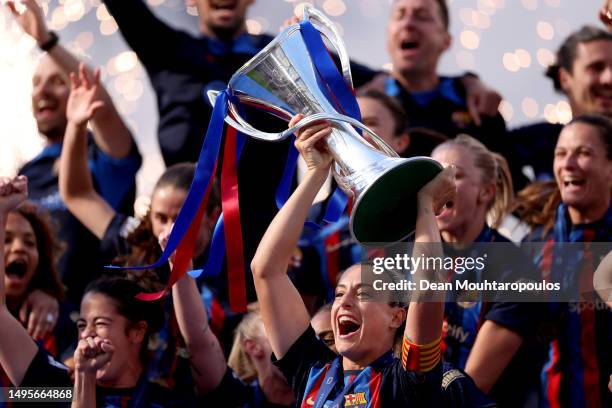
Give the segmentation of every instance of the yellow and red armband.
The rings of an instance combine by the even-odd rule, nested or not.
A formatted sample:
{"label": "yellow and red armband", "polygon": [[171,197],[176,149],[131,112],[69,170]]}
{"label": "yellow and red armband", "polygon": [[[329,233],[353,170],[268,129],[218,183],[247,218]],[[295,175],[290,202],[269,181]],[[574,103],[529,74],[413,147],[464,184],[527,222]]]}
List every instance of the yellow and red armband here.
{"label": "yellow and red armband", "polygon": [[402,365],[404,369],[408,371],[427,372],[432,370],[441,361],[441,337],[427,344],[421,345],[415,344],[406,336],[404,336],[402,347]]}

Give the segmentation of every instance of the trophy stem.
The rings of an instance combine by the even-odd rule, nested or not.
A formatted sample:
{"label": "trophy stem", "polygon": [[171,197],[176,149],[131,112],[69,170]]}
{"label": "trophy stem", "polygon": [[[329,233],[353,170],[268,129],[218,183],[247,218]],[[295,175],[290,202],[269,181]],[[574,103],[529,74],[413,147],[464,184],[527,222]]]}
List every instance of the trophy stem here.
{"label": "trophy stem", "polygon": [[356,171],[363,168],[364,164],[372,161],[373,159],[378,160],[387,157],[383,154],[372,147],[368,146],[359,139],[363,138],[349,125],[334,123],[331,134],[325,139],[331,154],[336,162],[349,173]]}

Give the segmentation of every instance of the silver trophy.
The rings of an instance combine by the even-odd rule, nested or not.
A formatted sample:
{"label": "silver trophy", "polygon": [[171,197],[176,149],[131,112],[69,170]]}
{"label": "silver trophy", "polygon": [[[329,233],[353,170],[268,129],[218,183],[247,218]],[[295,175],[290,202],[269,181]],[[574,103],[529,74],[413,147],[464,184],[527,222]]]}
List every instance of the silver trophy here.
{"label": "silver trophy", "polygon": [[[265,132],[252,127],[239,113],[240,107],[230,101],[228,108],[229,114],[225,119],[226,123],[244,134],[265,141],[281,141],[312,122],[324,120],[332,123],[332,133],[325,138],[334,161],[332,170],[338,184],[354,201],[350,222],[351,233],[356,240],[362,243],[396,242],[408,237],[414,230],[416,222],[416,193],[442,169],[439,163],[427,157],[401,158],[382,140],[362,123],[338,112],[321,91],[319,75],[312,62],[300,31],[300,26],[296,24],[286,28],[269,44],[235,73],[229,81],[228,88],[232,100],[244,105],[257,107],[287,121],[297,113],[303,113],[306,117],[293,127],[278,133]],[[352,89],[352,81],[348,56],[341,38],[331,21],[316,9],[306,5],[303,15],[335,48],[340,60],[343,77]],[[208,95],[213,105],[218,92],[209,90]],[[360,135],[354,128],[362,129],[364,136]]]}

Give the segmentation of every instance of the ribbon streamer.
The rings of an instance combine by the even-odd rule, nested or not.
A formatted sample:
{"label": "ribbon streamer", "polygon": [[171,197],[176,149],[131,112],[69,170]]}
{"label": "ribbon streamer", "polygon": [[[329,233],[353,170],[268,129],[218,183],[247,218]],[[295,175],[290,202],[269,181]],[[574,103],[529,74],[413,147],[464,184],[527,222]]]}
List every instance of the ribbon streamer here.
{"label": "ribbon streamer", "polygon": [[[216,171],[224,124],[224,120],[228,113],[228,102],[231,92],[227,89],[218,94],[196,168],[195,175],[184,204],[180,211],[166,246],[158,260],[151,265],[122,267],[107,266],[111,268],[140,270],[157,268],[165,264],[176,250],[175,262],[166,288],[162,291],[154,293],[140,293],[137,298],[144,300],[155,300],[161,298],[175,282],[184,275],[192,258],[202,218],[206,211],[206,207]],[[214,276],[220,274],[225,248],[228,252],[228,285],[230,289],[230,302],[234,311],[246,310],[245,272],[237,177],[238,163],[245,136],[232,129],[228,129],[225,145],[222,173],[222,201],[223,213],[214,229],[210,253],[203,272],[208,276]],[[309,21],[303,21],[300,25],[301,32],[308,51],[323,84],[326,97],[337,107],[338,111],[359,120],[361,119],[353,91],[343,78],[325,47],[320,34]],[[276,193],[276,203],[279,208],[286,202],[289,194],[298,156],[296,148],[291,144],[282,178]],[[348,199],[338,188],[330,198],[323,221],[334,223],[339,220],[346,207]],[[190,272],[193,277],[199,275],[202,270]]]}
{"label": "ribbon streamer", "polygon": [[178,215],[167,244],[158,260],[152,265],[119,267],[111,265],[106,267],[113,269],[123,269],[140,270],[157,268],[165,264],[173,253],[178,249],[176,259],[177,263],[172,271],[166,288],[162,291],[154,293],[140,293],[137,298],[144,300],[156,300],[162,297],[174,283],[180,279],[186,271],[188,264],[184,266],[185,255],[192,254],[201,219],[204,213],[216,170],[224,123],[224,119],[228,111],[228,91],[221,91],[216,100],[208,130],[203,144],[195,171],[194,178],[184,203]]}

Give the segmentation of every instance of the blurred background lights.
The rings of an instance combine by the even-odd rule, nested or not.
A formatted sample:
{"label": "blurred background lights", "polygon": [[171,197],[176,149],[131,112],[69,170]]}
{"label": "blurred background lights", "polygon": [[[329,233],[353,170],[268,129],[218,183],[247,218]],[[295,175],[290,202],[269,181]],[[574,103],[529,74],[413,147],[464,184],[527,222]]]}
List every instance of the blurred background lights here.
{"label": "blurred background lights", "polygon": [[88,31],[84,31],[80,33],[79,33],[75,39],[75,42],[78,47],[84,51],[90,48],[93,44],[94,40],[94,36],[92,32]]}
{"label": "blurred background lights", "polygon": [[137,79],[133,79],[135,80],[128,81],[123,91],[124,98],[128,101],[136,101],[142,96],[143,92],[143,85],[141,81]]}
{"label": "blurred background lights", "polygon": [[564,100],[560,100],[556,105],[557,116],[559,120],[560,123],[565,124],[569,123],[572,119],[572,115],[571,108],[568,102]]}
{"label": "blurred background lights", "polygon": [[469,30],[465,30],[461,32],[460,39],[461,43],[466,49],[473,50],[478,48],[480,43],[480,39],[478,35],[473,31]]}
{"label": "blurred background lights", "polygon": [[476,27],[480,29],[484,30],[490,27],[491,23],[490,17],[486,14],[481,12],[474,12],[473,15],[473,20]]}
{"label": "blurred background lights", "polygon": [[322,5],[322,8],[324,12],[333,17],[340,16],[346,12],[346,6],[343,0],[325,0]]}
{"label": "blurred background lights", "polygon": [[506,100],[502,100],[499,107],[499,111],[502,116],[503,116],[504,120],[508,122],[512,120],[514,114],[514,110],[511,103],[510,102]]}
{"label": "blurred background lights", "polygon": [[109,36],[113,34],[117,31],[118,27],[114,19],[113,18],[102,21],[100,24],[100,33],[106,36]]}
{"label": "blurred background lights", "polygon": [[521,104],[521,108],[526,117],[530,118],[534,118],[538,115],[539,109],[539,108],[538,104],[536,100],[530,97],[525,97],[527,98],[524,98]]}
{"label": "blurred background lights", "polygon": [[518,60],[518,63],[521,68],[527,68],[530,66],[531,62],[531,57],[529,53],[529,52],[524,49],[517,49],[515,52],[516,59]]}
{"label": "blurred background lights", "polygon": [[134,69],[138,61],[136,54],[132,51],[126,51],[119,54],[114,58],[114,62],[115,68],[117,72],[126,72]]}
{"label": "blurred background lights", "polygon": [[112,18],[104,4],[103,4],[96,8],[96,17],[99,21],[103,21],[108,20]]}
{"label": "blurred background lights", "polygon": [[68,25],[68,21],[62,6],[57,6],[53,11],[51,17],[50,25],[49,25],[51,29],[56,30],[61,30]]}
{"label": "blurred background lights", "polygon": [[546,67],[550,66],[550,65],[554,64],[555,60],[555,56],[552,51],[546,48],[541,48],[537,50],[537,54],[536,54],[538,62],[541,66]]}
{"label": "blurred background lights", "polygon": [[[569,33],[585,24],[601,25],[596,17],[603,0],[453,0],[448,2],[450,6],[452,45],[441,59],[439,73],[446,75],[457,75],[469,70],[477,73],[487,85],[499,91],[504,97],[499,109],[510,128],[543,120],[555,123],[565,123],[571,119],[571,109],[563,97],[555,92],[551,82],[543,76],[544,68],[553,63],[558,46]],[[138,176],[139,193],[147,194],[163,167],[156,139],[157,112],[154,95],[143,68],[132,51],[128,49],[102,0],[37,0],[45,13],[49,28],[58,32],[63,45],[84,56],[90,66],[100,66],[102,79],[133,133],[143,157],[143,168]],[[43,142],[37,133],[30,106],[31,77],[39,52],[33,40],[22,33],[5,7],[0,7],[0,86],[4,97],[0,97],[0,112],[10,120],[0,120],[0,174],[13,174],[17,167],[37,154]],[[351,60],[376,69],[391,70],[390,58],[386,49],[386,23],[393,0],[256,0],[250,8],[247,17],[247,31],[253,34],[264,33],[275,35],[283,22],[292,15],[301,13],[304,4],[312,4],[330,16],[345,41]],[[136,0],[146,2],[156,15],[176,28],[198,35],[197,9],[186,4],[185,0]],[[137,25],[139,16],[134,16]]]}
{"label": "blurred background lights", "polygon": [[313,5],[312,3],[308,2],[300,2],[294,7],[294,11],[293,14],[297,16],[301,16],[303,13],[303,8],[306,4]]}
{"label": "blurred background lights", "polygon": [[66,2],[64,5],[64,13],[67,20],[71,22],[75,22],[79,20],[84,16],[85,12],[85,6],[82,0],[66,0]]}
{"label": "blurred background lights", "polygon": [[459,12],[459,17],[462,23],[467,26],[471,27],[475,26],[474,15],[477,12],[470,8],[461,8]]}
{"label": "blurred background lights", "polygon": [[492,0],[478,0],[477,3],[478,10],[483,13],[487,15],[492,15],[495,13],[496,9],[496,5],[494,1]]}
{"label": "blurred background lights", "polygon": [[552,40],[554,36],[554,29],[552,25],[548,22],[546,21],[539,21],[536,26],[537,33],[540,37],[541,38],[545,40]]}
{"label": "blurred background lights", "polygon": [[508,71],[515,72],[519,70],[520,68],[520,64],[518,60],[518,59],[514,53],[506,52],[508,53],[504,53],[502,61],[503,61],[503,65]]}
{"label": "blurred background lights", "polygon": [[555,103],[551,103],[546,105],[544,109],[544,117],[548,122],[552,123],[556,123],[567,124],[572,118],[571,107],[567,101],[562,100]]}
{"label": "blurred background lights", "polygon": [[547,104],[544,109],[544,116],[547,121],[551,123],[559,123],[559,118],[558,120],[556,105],[552,104]]}
{"label": "blurred background lights", "polygon": [[254,34],[254,35],[263,33],[262,32],[262,26],[260,22],[254,19],[248,19],[246,22],[247,30],[250,34]]}
{"label": "blurred background lights", "polygon": [[521,0],[521,2],[524,8],[528,10],[536,10],[538,6],[538,0]]}

